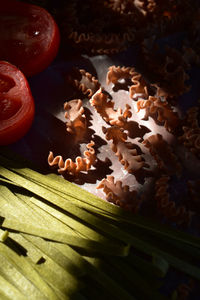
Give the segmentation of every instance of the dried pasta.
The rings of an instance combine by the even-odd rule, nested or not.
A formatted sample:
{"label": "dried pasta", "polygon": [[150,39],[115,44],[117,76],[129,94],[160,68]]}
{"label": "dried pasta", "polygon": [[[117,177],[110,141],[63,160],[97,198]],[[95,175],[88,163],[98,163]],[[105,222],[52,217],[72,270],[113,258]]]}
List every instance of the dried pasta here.
{"label": "dried pasta", "polygon": [[91,97],[99,88],[100,86],[100,84],[96,78],[91,73],[87,72],[83,69],[74,69],[71,76],[70,74],[67,78],[68,81],[73,84],[76,89],[81,92],[83,96]]}
{"label": "dried pasta", "polygon": [[84,153],[84,157],[77,156],[75,162],[74,162],[69,158],[64,161],[63,157],[61,155],[55,156],[54,157],[53,152],[50,151],[48,158],[48,162],[50,166],[54,166],[58,167],[58,172],[62,174],[67,173],[71,174],[72,175],[76,175],[81,172],[86,171],[88,171],[91,167],[95,163],[96,157],[95,151],[93,147],[94,146],[94,142],[92,141],[86,146],[88,150],[87,149]]}
{"label": "dried pasta", "polygon": [[159,168],[161,169],[168,174],[172,174],[177,173],[175,174],[180,174],[181,170],[181,165],[178,161],[177,156],[173,153],[172,149],[168,143],[163,139],[162,135],[158,134],[154,135],[152,135],[143,141],[143,144],[148,148],[152,156],[153,156],[157,163]]}
{"label": "dried pasta", "polygon": [[146,109],[146,114],[144,118],[148,118],[149,116],[153,117],[165,127],[169,132],[173,132],[179,126],[180,122],[180,120],[177,112],[174,112],[172,107],[165,99],[158,97],[148,96],[150,97],[146,100],[139,100],[137,103],[138,112],[142,109]]}
{"label": "dried pasta", "polygon": [[126,103],[126,108],[123,113],[121,107],[116,110],[114,108],[114,103],[113,101],[109,99],[108,94],[104,93],[103,89],[101,87],[92,97],[90,100],[91,105],[95,107],[96,110],[101,116],[104,120],[112,125],[114,125],[122,127],[126,124],[128,117],[129,119],[132,115],[132,114],[130,110],[131,107],[127,104]]}
{"label": "dried pasta", "polygon": [[114,176],[108,176],[105,178],[98,184],[97,189],[101,189],[101,187],[106,195],[107,202],[108,201],[114,203],[124,208],[132,211],[135,213],[137,212],[140,206],[142,201],[135,190],[131,191],[130,190],[128,185],[123,185],[121,181],[119,180],[115,182]]}
{"label": "dried pasta", "polygon": [[66,127],[68,132],[75,135],[76,139],[76,141],[81,140],[82,140],[85,134],[87,126],[86,119],[84,112],[84,107],[83,109],[82,101],[79,99],[75,99],[68,102],[65,102],[64,106],[66,122]]}
{"label": "dried pasta", "polygon": [[123,133],[122,129],[116,127],[112,127],[108,128],[103,127],[103,131],[107,140],[111,140],[114,142],[111,144],[111,148],[115,154],[118,158],[120,162],[123,166],[125,170],[126,170],[130,173],[134,173],[145,167],[148,167],[147,163],[143,160],[142,156],[138,154],[136,147],[132,143],[128,142],[125,142],[126,138],[125,140],[126,135],[123,135]]}

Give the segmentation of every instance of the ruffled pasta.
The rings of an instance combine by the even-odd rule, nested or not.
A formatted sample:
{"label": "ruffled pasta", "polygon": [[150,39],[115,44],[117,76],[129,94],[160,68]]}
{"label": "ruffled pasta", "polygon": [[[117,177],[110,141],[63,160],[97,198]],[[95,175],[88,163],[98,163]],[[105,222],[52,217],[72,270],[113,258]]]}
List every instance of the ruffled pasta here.
{"label": "ruffled pasta", "polygon": [[135,145],[129,142],[125,142],[126,140],[127,135],[123,134],[123,130],[120,128],[116,127],[112,126],[114,127],[107,128],[103,127],[103,131],[107,140],[111,140],[114,142],[110,145],[112,150],[118,158],[121,164],[123,165],[124,169],[133,174],[137,172],[141,169],[148,166],[143,159],[141,155],[138,155],[137,149],[136,149]]}
{"label": "ruffled pasta", "polygon": [[162,135],[158,134],[154,135],[152,135],[143,141],[143,143],[149,150],[151,154],[157,162],[158,166],[160,169],[168,174],[172,174],[177,173],[175,174],[180,174],[181,170],[181,166],[179,162],[178,161],[177,156],[173,153],[172,149],[168,143],[163,139]]}
{"label": "ruffled pasta", "polygon": [[[93,54],[110,54],[117,53],[127,48],[128,44],[135,39],[133,27],[129,24],[130,18],[129,16],[116,14],[116,12],[108,7],[104,1],[96,1],[86,0],[83,6],[81,0],[74,0],[72,5],[71,3],[65,3],[65,17],[61,12],[61,30],[67,42],[71,44],[73,47],[77,48],[83,52]],[[115,30],[116,27],[119,30]]]}
{"label": "ruffled pasta", "polygon": [[91,97],[100,87],[100,83],[99,82],[91,73],[87,72],[83,69],[74,69],[73,72],[73,76],[68,76],[67,80],[72,84],[73,84],[76,89],[81,92],[83,96]]}
{"label": "ruffled pasta", "polygon": [[123,113],[122,108],[118,108],[116,111],[114,108],[114,102],[109,99],[108,94],[104,92],[102,88],[100,88],[92,97],[90,100],[91,105],[92,105],[101,116],[104,120],[112,125],[114,125],[122,127],[127,123],[127,119],[131,117],[132,115],[131,111],[130,110],[131,107],[127,104],[126,103],[126,108]]}
{"label": "ruffled pasta", "polygon": [[83,109],[82,101],[79,99],[75,99],[68,102],[65,102],[64,106],[66,122],[66,127],[68,132],[75,135],[77,141],[83,139],[84,135],[85,135],[87,126],[86,119],[84,112],[84,107]]}
{"label": "ruffled pasta", "polygon": [[135,69],[130,67],[111,66],[110,66],[108,70],[106,80],[107,84],[114,83],[112,84],[116,84],[120,79],[131,79],[135,73],[136,75]]}
{"label": "ruffled pasta", "polygon": [[142,75],[138,73],[137,73],[133,75],[131,79],[132,83],[132,84],[129,89],[129,93],[131,98],[134,98],[135,94],[139,94],[141,98],[148,98],[149,94],[148,89],[148,84]]}
{"label": "ruffled pasta", "polygon": [[147,98],[148,96],[148,85],[146,81],[143,77],[142,75],[135,71],[135,68],[127,67],[114,66],[110,66],[108,71],[107,74],[106,80],[107,84],[114,83],[112,84],[116,84],[118,83],[120,79],[126,80],[130,80],[130,84],[129,93],[130,97],[133,98],[135,94],[139,94],[141,98],[142,97]]}
{"label": "ruffled pasta", "polygon": [[115,179],[114,176],[108,176],[105,178],[98,184],[97,189],[103,189],[103,191],[106,195],[106,200],[131,211],[136,212],[138,211],[141,204],[141,198],[140,198],[135,190],[131,191],[130,192],[129,186],[125,185],[123,186],[122,182],[120,181],[116,181],[115,183]]}
{"label": "ruffled pasta", "polygon": [[[163,89],[156,83],[152,83],[132,67],[112,66],[108,69],[106,83],[116,85],[112,92],[113,99],[105,89],[101,87],[97,79],[89,73],[82,69],[72,72],[69,79],[79,96],[75,99],[64,104],[67,131],[71,133],[73,140],[72,148],[68,153],[78,150],[81,142],[90,141],[94,135],[96,154],[93,141],[88,143],[86,151],[74,161],[70,158],[65,159],[60,155],[54,156],[53,151],[49,153],[48,162],[50,166],[57,168],[60,174],[70,174],[81,180],[85,177],[79,172],[88,172],[92,166],[97,167],[93,171],[96,179],[105,177],[96,188],[104,190],[106,200],[127,209],[136,212],[141,208],[142,199],[146,199],[145,206],[154,196],[154,186],[155,180],[155,198],[157,205],[156,209],[165,221],[174,222],[180,225],[189,225],[194,211],[198,213],[200,209],[199,202],[199,190],[200,182],[196,177],[186,181],[184,172],[190,171],[186,164],[185,157],[178,151],[185,149],[176,142],[184,143],[199,159],[199,107],[190,108],[184,120],[180,119],[179,115],[175,110],[176,98]],[[164,59],[164,65],[173,70],[173,62],[176,61],[185,69],[189,68],[191,63],[196,60],[195,52],[188,51],[183,58],[173,50],[169,50],[168,59]],[[106,176],[108,169],[104,168],[103,175],[99,167],[108,153],[114,176]],[[123,180],[117,181],[114,177],[116,173],[123,177],[124,169],[128,180],[133,179],[134,189],[123,186]],[[94,180],[88,175],[86,184],[90,184],[92,193]],[[139,114],[135,113],[135,106],[139,110],[144,110],[144,118]],[[138,191],[143,183],[145,192],[139,197]],[[151,117],[155,122],[151,128],[146,121]],[[123,89],[129,87],[129,93],[122,91],[118,92],[119,88]],[[123,100],[124,109],[119,107],[121,100]],[[88,101],[82,102],[81,97],[90,99]],[[88,122],[84,113],[88,112],[89,120]],[[158,129],[162,134],[152,134]],[[168,138],[173,139],[173,143],[168,143]],[[159,65],[155,65],[159,74]],[[182,177],[184,184],[178,179]],[[114,92],[118,93],[116,99]],[[102,125],[106,126],[100,131]],[[112,151],[109,153],[109,145]],[[122,168],[118,167],[121,162]],[[73,157],[77,156],[73,152]]]}
{"label": "ruffled pasta", "polygon": [[101,34],[85,33],[78,33],[77,31],[73,31],[69,34],[68,38],[73,41],[73,43],[83,49],[87,49],[89,50],[85,52],[89,52],[92,54],[101,55],[106,54],[104,55],[114,54],[127,49],[126,43],[131,41],[134,40],[134,33],[130,31],[128,32],[123,33],[119,35],[114,33],[112,34]]}
{"label": "ruffled pasta", "polygon": [[82,157],[78,156],[74,162],[69,158],[64,161],[63,157],[59,155],[54,157],[53,152],[50,152],[48,158],[48,164],[51,166],[56,166],[58,169],[58,173],[65,174],[63,173],[68,173],[72,175],[79,175],[77,174],[84,171],[88,171],[95,162],[96,160],[96,156],[95,151],[93,147],[95,145],[93,141],[92,141],[86,146],[88,150],[84,151],[84,157]]}
{"label": "ruffled pasta", "polygon": [[165,99],[161,98],[149,96],[150,97],[146,100],[138,100],[137,104],[138,112],[142,109],[146,109],[146,114],[144,118],[148,119],[150,115],[152,117],[157,121],[163,125],[169,132],[173,132],[180,124],[180,120],[178,115],[177,112],[174,112],[171,106]]}
{"label": "ruffled pasta", "polygon": [[181,95],[184,93],[189,91],[190,87],[186,85],[186,81],[190,78],[189,77],[186,71],[188,70],[190,66],[185,59],[183,53],[174,48],[168,47],[168,45],[165,49],[165,53],[163,54],[155,40],[155,36],[150,38],[143,41],[142,46],[142,57],[144,61],[145,67],[150,75],[154,84],[157,89],[157,95],[160,96],[172,97]]}

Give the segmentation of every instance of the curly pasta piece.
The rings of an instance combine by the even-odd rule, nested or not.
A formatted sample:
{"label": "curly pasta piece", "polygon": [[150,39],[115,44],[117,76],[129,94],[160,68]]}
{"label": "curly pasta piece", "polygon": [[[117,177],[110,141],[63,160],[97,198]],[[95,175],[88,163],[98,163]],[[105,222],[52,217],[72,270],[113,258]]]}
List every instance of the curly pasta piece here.
{"label": "curly pasta piece", "polygon": [[107,141],[108,140],[113,140],[113,143],[125,142],[127,138],[127,134],[122,130],[124,129],[114,126],[108,128],[102,127],[103,134],[104,133]]}
{"label": "curly pasta piece", "polygon": [[131,67],[110,66],[108,71],[107,74],[106,80],[107,84],[114,83],[112,84],[116,84],[120,79],[130,79],[133,84],[130,86],[129,91],[130,97],[133,98],[134,96],[134,94],[141,94],[142,97],[147,98],[148,96],[148,85],[143,76],[137,72],[136,73],[135,68]]}
{"label": "curly pasta piece", "polygon": [[170,177],[164,174],[161,178],[156,181],[155,188],[155,198],[157,202],[157,207],[159,212],[169,220],[176,223],[180,225],[184,224],[188,225],[191,221],[191,217],[193,214],[191,211],[187,210],[185,206],[181,205],[177,207],[176,203],[174,201],[170,200],[170,195],[168,191]]}
{"label": "curly pasta piece", "polygon": [[67,77],[67,80],[79,90],[84,95],[88,97],[90,97],[99,89],[100,85],[99,81],[90,73],[85,71],[84,69],[78,69],[74,68],[71,75]]}
{"label": "curly pasta piece", "polygon": [[53,152],[50,152],[48,158],[48,164],[51,166],[57,166],[58,168],[58,173],[62,174],[66,172],[72,175],[77,175],[79,172],[84,171],[88,171],[95,162],[96,158],[95,150],[94,150],[93,146],[95,145],[93,141],[91,141],[91,142],[86,145],[88,146],[86,146],[88,150],[84,151],[84,156],[83,158],[79,156],[76,159],[74,163],[70,158],[69,158],[64,161],[62,156],[59,155],[54,157]]}
{"label": "curly pasta piece", "polygon": [[83,53],[106,54],[117,53],[127,48],[130,41],[135,39],[134,29],[130,22],[129,15],[121,15],[106,6],[106,1],[99,1],[85,0],[83,6],[81,0],[75,0],[71,1],[64,1],[64,8],[67,8],[61,13],[63,21],[60,23],[61,31],[65,41],[77,48]]}
{"label": "curly pasta piece", "polygon": [[153,37],[147,39],[143,41],[142,47],[143,59],[144,59],[146,68],[151,75],[153,83],[157,88],[157,95],[160,96],[165,95],[168,97],[172,97],[176,96],[181,95],[189,90],[190,86],[185,85],[186,80],[189,78],[186,72],[190,65],[185,60],[182,53],[175,49],[167,46],[164,53],[161,51],[158,45],[155,41],[155,36],[151,36]]}
{"label": "curly pasta piece", "polygon": [[165,99],[160,98],[149,96],[150,97],[146,100],[138,100],[137,105],[138,112],[142,109],[146,109],[146,113],[145,117],[147,120],[149,116],[153,117],[162,124],[163,124],[168,131],[171,132],[179,126],[180,120],[176,111],[175,113],[172,108],[169,104]]}
{"label": "curly pasta piece", "polygon": [[128,185],[122,186],[122,181],[118,181],[114,182],[114,177],[112,176],[107,176],[107,178],[105,178],[101,181],[97,187],[97,189],[101,189],[102,188],[104,193],[106,194],[106,200],[122,207],[126,209],[133,210],[131,211],[137,212],[140,206],[141,202],[141,198],[138,197],[137,193],[138,192],[134,190],[130,192],[129,187]]}
{"label": "curly pasta piece", "polygon": [[147,83],[141,74],[137,73],[133,75],[131,81],[134,83],[130,86],[129,91],[129,93],[131,98],[134,98],[134,94],[141,94],[141,97],[146,98],[148,98],[149,95],[148,90],[148,85]]}
{"label": "curly pasta piece", "polygon": [[103,88],[100,88],[92,97],[90,100],[91,105],[95,107],[96,110],[106,122],[108,122],[112,125],[114,125],[122,127],[126,124],[127,120],[127,118],[131,118],[132,114],[130,110],[131,107],[127,104],[126,103],[126,108],[124,112],[123,113],[121,107],[116,110],[114,108],[114,102],[109,99],[107,94],[103,92]]}
{"label": "curly pasta piece", "polygon": [[192,153],[198,157],[200,157],[200,128],[198,118],[200,113],[200,109],[197,107],[193,107],[188,110],[186,119],[185,124],[185,126],[183,126],[183,130],[184,134],[180,137],[179,136],[179,141],[183,142],[183,143]]}
{"label": "curly pasta piece", "polygon": [[158,134],[154,135],[152,135],[143,141],[143,143],[149,150],[152,156],[153,156],[157,163],[159,168],[164,171],[170,174],[176,173],[179,174],[181,170],[181,166],[177,159],[176,155],[172,152],[172,149],[168,143],[163,139],[162,135]]}
{"label": "curly pasta piece", "polygon": [[128,29],[127,32],[124,32],[120,34],[112,33],[108,33],[100,34],[96,33],[95,35],[90,32],[86,32],[88,33],[82,32],[80,33],[76,31],[72,31],[68,36],[69,40],[73,41],[76,46],[78,46],[87,52],[94,54],[107,54],[107,55],[111,54],[115,54],[123,50],[127,50],[127,42],[130,42],[134,40],[135,36],[131,29]]}
{"label": "curly pasta piece", "polygon": [[108,84],[112,83],[115,84],[121,79],[131,79],[132,77],[135,73],[138,74],[135,71],[135,69],[130,67],[110,66],[108,72],[107,71],[106,83]]}
{"label": "curly pasta piece", "polygon": [[134,173],[138,171],[144,167],[148,167],[148,165],[143,160],[141,155],[138,155],[137,150],[133,144],[129,142],[125,142],[125,135],[123,135],[123,132],[121,128],[113,127],[107,128],[103,127],[102,129],[105,135],[107,140],[113,140],[113,142],[111,146],[111,148],[118,158],[120,162],[129,173]]}
{"label": "curly pasta piece", "polygon": [[64,106],[65,114],[67,131],[71,133],[71,134],[75,134],[76,138],[76,140],[80,140],[84,137],[86,129],[86,118],[84,114],[84,109],[82,105],[82,101],[79,99],[75,99],[68,102],[65,102]]}

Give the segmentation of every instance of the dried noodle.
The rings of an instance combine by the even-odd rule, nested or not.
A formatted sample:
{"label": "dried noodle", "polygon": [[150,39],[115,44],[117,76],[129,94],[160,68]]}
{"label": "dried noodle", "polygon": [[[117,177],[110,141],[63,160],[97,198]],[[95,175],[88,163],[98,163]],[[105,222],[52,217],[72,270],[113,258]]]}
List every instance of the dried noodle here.
{"label": "dried noodle", "polygon": [[116,84],[120,79],[130,79],[134,76],[132,75],[138,74],[135,71],[135,69],[130,67],[110,66],[107,73],[107,77],[106,80],[107,84],[114,83],[112,84]]}
{"label": "dried noodle", "polygon": [[100,85],[100,84],[96,78],[91,74],[83,69],[74,69],[72,73],[72,75],[67,77],[67,80],[74,85],[74,87],[78,89],[84,96],[90,97],[99,89]]}
{"label": "dried noodle", "polygon": [[129,142],[125,142],[127,135],[122,132],[124,131],[120,128],[112,126],[113,127],[107,128],[103,127],[102,129],[104,133],[107,140],[111,140],[114,142],[110,145],[112,150],[118,158],[120,162],[129,173],[134,173],[145,167],[149,167],[148,166],[143,159],[141,155],[138,155],[137,149],[136,148],[133,144]]}
{"label": "dried noodle", "polygon": [[48,164],[51,166],[57,166],[58,168],[58,172],[62,174],[67,173],[71,174],[72,175],[76,175],[80,172],[84,171],[88,171],[91,167],[95,163],[96,157],[95,151],[93,147],[94,146],[94,142],[92,141],[86,146],[88,150],[84,151],[84,156],[83,158],[79,156],[77,157],[76,158],[75,162],[74,162],[69,158],[64,161],[62,156],[59,155],[54,157],[53,152],[50,152],[48,158]]}
{"label": "dried noodle", "polygon": [[76,139],[76,140],[80,140],[84,137],[86,129],[87,124],[86,123],[86,118],[84,114],[84,109],[82,105],[82,101],[79,99],[75,99],[68,102],[65,102],[64,106],[65,114],[67,131],[75,135]]}
{"label": "dried noodle", "polygon": [[177,112],[174,112],[170,104],[162,97],[156,97],[148,96],[150,97],[146,100],[138,100],[137,104],[138,112],[142,109],[146,109],[146,113],[144,119],[148,119],[149,117],[150,116],[163,125],[169,132],[173,132],[179,126],[180,122],[179,116],[178,116]]}
{"label": "dried noodle", "polygon": [[108,94],[104,93],[103,89],[101,87],[92,97],[90,100],[91,105],[92,105],[101,116],[104,120],[112,125],[114,125],[122,127],[126,124],[127,120],[127,118],[131,118],[132,114],[130,110],[131,107],[127,104],[126,103],[126,108],[123,113],[122,110],[123,109],[119,108],[116,110],[114,108],[114,102],[109,99]]}
{"label": "dried noodle", "polygon": [[188,80],[189,76],[186,72],[190,66],[185,59],[184,54],[176,49],[167,46],[164,55],[160,50],[158,45],[155,41],[155,36],[150,38],[143,41],[142,46],[142,58],[145,64],[145,67],[148,71],[151,77],[151,80],[158,89],[158,96],[162,96],[165,95],[169,97],[173,97],[176,96],[181,95],[186,92],[191,88],[184,83]]}
{"label": "dried noodle", "polygon": [[175,173],[179,174],[181,170],[181,166],[177,159],[176,155],[173,153],[172,149],[168,143],[163,139],[162,135],[158,134],[154,135],[152,135],[143,141],[143,143],[149,150],[152,156],[153,156],[157,163],[159,168],[169,174],[171,174]]}
{"label": "dried noodle", "polygon": [[105,178],[98,184],[97,189],[99,189],[103,188],[104,193],[106,194],[106,200],[122,207],[126,209],[130,210],[134,212],[137,212],[140,206],[141,202],[141,200],[137,194],[138,193],[134,190],[132,191],[131,192],[128,185],[122,186],[122,181],[118,181],[114,182],[114,177],[112,176],[107,176],[107,178]]}

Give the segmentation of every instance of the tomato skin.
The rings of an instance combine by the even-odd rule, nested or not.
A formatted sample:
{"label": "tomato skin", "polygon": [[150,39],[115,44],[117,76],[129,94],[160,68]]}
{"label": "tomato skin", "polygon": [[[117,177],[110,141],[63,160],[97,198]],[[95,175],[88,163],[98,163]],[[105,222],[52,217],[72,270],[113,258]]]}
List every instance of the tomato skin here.
{"label": "tomato skin", "polygon": [[0,60],[8,61],[16,66],[28,77],[36,74],[44,70],[53,60],[56,56],[58,52],[60,41],[60,35],[58,27],[52,16],[44,9],[38,6],[14,0],[7,0],[1,2],[0,9]]}
{"label": "tomato skin", "polygon": [[35,108],[34,102],[29,85],[25,77],[21,71],[15,66],[9,63],[4,61],[0,61],[0,145],[7,145],[15,142],[21,138],[26,134],[30,127],[32,123],[34,118]]}

